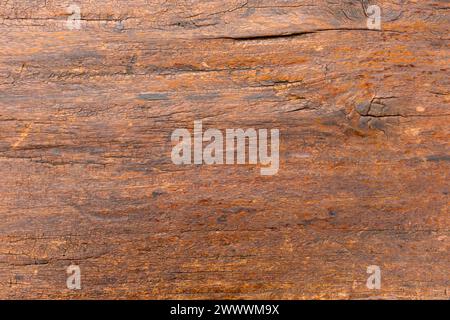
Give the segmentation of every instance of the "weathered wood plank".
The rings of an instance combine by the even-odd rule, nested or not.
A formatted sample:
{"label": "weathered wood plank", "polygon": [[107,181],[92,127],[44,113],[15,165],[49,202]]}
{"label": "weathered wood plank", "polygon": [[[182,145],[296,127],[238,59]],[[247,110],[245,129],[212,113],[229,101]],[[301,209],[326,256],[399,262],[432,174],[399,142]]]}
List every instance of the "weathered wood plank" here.
{"label": "weathered wood plank", "polygon": [[[67,30],[67,1],[0,1],[0,172],[3,180],[0,186],[0,298],[292,298],[449,298],[449,136],[449,5],[447,1],[377,1],[382,10],[382,31],[367,29],[365,8],[375,2],[361,1],[132,1],[81,1],[81,30]],[[173,165],[171,134],[176,128],[193,128],[194,120],[203,120],[203,128],[276,128],[280,130],[280,170],[276,176],[260,176],[259,165]],[[77,263],[82,270],[82,291],[66,289],[66,266]],[[373,291],[366,288],[368,265],[379,265],[382,270],[382,288]]]}

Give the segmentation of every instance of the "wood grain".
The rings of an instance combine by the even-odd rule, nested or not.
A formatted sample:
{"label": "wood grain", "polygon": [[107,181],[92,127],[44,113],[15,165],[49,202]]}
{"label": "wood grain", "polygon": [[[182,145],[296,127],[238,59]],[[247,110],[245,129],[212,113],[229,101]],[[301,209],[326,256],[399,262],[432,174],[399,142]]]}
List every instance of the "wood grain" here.
{"label": "wood grain", "polygon": [[[199,299],[358,299],[379,298],[402,299],[448,299],[450,267],[449,189],[450,167],[449,47],[450,5],[448,1],[254,0],[193,0],[73,1],[81,7],[81,30],[66,29],[68,0],[0,0],[0,242],[0,298]],[[278,128],[280,132],[280,169],[277,175],[262,177],[256,165],[176,166],[171,161],[171,132],[177,128],[192,128],[194,120],[203,120],[204,128]],[[382,31],[367,29],[365,8],[372,3],[382,7]],[[66,289],[66,266],[79,264],[82,275],[82,291]],[[366,289],[368,265],[379,265],[382,270],[382,289]]]}

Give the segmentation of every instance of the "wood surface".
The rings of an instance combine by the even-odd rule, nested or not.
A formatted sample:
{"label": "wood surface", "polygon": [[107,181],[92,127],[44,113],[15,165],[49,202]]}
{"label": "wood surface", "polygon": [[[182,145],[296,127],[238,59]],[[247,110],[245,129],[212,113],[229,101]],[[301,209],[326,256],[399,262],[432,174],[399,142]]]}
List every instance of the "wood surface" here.
{"label": "wood surface", "polygon": [[[122,1],[0,0],[0,299],[82,298],[100,299],[449,299],[450,252],[449,181],[450,175],[449,32],[450,26],[449,1],[253,0],[144,0]],[[171,160],[171,132],[179,127],[192,130],[194,120],[202,120],[204,128],[276,128],[280,130],[280,170],[276,176],[261,176],[258,165],[174,165]],[[382,30],[368,30],[366,8],[373,3],[382,7]],[[66,269],[70,264],[80,265],[82,290],[68,290]],[[382,269],[382,289],[368,290],[366,268],[374,264]],[[74,3],[81,7],[81,30],[67,29],[68,6]]]}

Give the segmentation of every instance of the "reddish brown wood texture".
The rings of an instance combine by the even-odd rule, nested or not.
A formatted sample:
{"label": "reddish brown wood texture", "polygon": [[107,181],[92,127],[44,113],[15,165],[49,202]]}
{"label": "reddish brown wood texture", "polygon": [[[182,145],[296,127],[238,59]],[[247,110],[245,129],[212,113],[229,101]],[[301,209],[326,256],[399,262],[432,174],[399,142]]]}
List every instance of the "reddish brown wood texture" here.
{"label": "reddish brown wood texture", "polygon": [[[0,0],[0,242],[0,298],[164,298],[364,299],[368,298],[449,299],[449,158],[449,1],[417,1],[195,0],[73,1],[81,7],[81,30],[67,30],[67,0]],[[279,128],[281,137],[279,174],[262,178],[256,165],[178,166],[171,163],[171,132],[177,128],[192,128],[194,120],[202,120],[205,128]],[[382,31],[367,30],[365,8],[372,3],[382,7]],[[66,266],[79,264],[82,275],[82,291],[66,289]],[[366,289],[366,267],[379,264],[383,273],[381,290]]]}

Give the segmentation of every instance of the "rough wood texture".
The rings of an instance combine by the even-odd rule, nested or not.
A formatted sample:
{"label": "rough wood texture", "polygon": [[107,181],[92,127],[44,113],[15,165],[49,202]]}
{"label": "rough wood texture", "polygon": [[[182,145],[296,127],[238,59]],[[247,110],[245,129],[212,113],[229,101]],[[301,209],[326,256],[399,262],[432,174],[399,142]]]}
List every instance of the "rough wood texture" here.
{"label": "rough wood texture", "polygon": [[[262,298],[295,299],[318,298],[449,298],[450,249],[449,184],[450,173],[449,42],[449,1],[253,0],[195,0],[73,1],[81,7],[81,31],[66,28],[68,0],[0,0],[0,237],[0,298]],[[171,163],[171,132],[177,128],[193,128],[193,121],[202,119],[204,128],[280,128],[280,170],[276,176],[262,177],[256,165],[178,166]],[[372,3],[382,7],[382,31],[367,30],[365,8]],[[79,264],[82,275],[82,291],[66,289],[66,266]],[[382,270],[382,289],[373,291],[366,288],[368,265],[379,265]]]}

